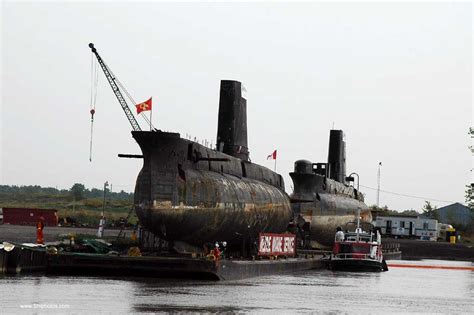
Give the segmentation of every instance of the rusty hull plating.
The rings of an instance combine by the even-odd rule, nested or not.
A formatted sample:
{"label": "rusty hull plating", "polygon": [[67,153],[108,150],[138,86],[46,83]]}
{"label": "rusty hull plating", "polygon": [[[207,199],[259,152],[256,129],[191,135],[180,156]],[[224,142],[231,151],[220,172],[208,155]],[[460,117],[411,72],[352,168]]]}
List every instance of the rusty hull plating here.
{"label": "rusty hull plating", "polygon": [[219,109],[219,119],[216,151],[193,141],[181,138],[179,134],[157,131],[136,131],[131,133],[143,151],[144,163],[138,176],[135,189],[135,210],[142,225],[148,230],[169,241],[179,241],[201,248],[205,242],[226,241],[230,245],[241,245],[242,241],[257,237],[259,232],[281,232],[285,230],[291,217],[292,212],[288,196],[284,191],[284,185],[282,176],[264,167],[248,161],[246,118],[246,100],[241,97],[241,83],[236,81],[222,81]]}

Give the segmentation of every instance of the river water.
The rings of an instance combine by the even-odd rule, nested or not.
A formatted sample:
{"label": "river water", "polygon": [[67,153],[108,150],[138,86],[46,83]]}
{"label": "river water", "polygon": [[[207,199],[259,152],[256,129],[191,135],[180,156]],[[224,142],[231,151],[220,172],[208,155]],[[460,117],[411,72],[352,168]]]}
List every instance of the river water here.
{"label": "river water", "polygon": [[[104,313],[165,313],[170,312],[189,313],[193,312],[212,313],[230,312],[235,313],[382,313],[474,313],[474,271],[462,270],[430,269],[390,267],[389,272],[377,273],[358,273],[336,272],[325,270],[314,270],[288,275],[277,275],[237,281],[219,282],[130,278],[70,277],[46,276],[0,276],[0,313],[6,314],[15,313],[87,313],[91,314]],[[473,267],[471,262],[434,261],[410,262],[410,264],[440,266]],[[389,264],[397,263],[402,264],[408,261],[389,261]]]}

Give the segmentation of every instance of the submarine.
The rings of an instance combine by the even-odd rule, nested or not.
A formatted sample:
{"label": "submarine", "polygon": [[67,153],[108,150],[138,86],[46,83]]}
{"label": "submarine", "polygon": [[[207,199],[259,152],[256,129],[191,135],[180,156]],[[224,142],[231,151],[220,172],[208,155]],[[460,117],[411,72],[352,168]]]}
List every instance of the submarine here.
{"label": "submarine", "polygon": [[250,161],[247,140],[247,101],[242,95],[242,82],[230,80],[222,80],[220,86],[219,109],[216,148],[209,148],[196,142],[180,137],[179,133],[158,131],[132,131],[132,135],[140,147],[143,155],[143,165],[137,177],[134,195],[134,208],[141,225],[150,232],[167,241],[178,252],[202,251],[203,244],[210,242],[225,241],[229,249],[241,247],[244,242],[257,239],[260,232],[279,233],[286,230],[293,214],[289,197],[286,193],[283,178],[280,174]]}
{"label": "submarine", "polygon": [[349,182],[354,182],[354,177],[346,176],[346,160],[344,134],[342,130],[330,130],[329,142],[328,159],[326,163],[313,163],[308,160],[297,160],[294,164],[294,171],[290,173],[294,188],[290,198],[293,214],[291,225],[297,234],[300,241],[300,247],[310,249],[328,249],[333,245],[335,232],[338,226],[344,229],[345,223],[356,220],[358,208],[360,212],[360,218],[362,222],[372,222],[372,216],[369,208],[364,202],[364,195]]}

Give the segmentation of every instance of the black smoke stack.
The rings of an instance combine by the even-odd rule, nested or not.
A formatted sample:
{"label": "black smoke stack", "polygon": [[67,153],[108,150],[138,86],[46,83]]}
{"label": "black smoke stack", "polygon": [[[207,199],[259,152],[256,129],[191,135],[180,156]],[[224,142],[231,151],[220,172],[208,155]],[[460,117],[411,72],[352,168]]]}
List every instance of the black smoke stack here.
{"label": "black smoke stack", "polygon": [[345,164],[346,157],[345,156],[345,143],[343,139],[343,130],[330,130],[329,147],[328,159],[329,171],[329,177],[332,179],[345,184],[346,169]]}
{"label": "black smoke stack", "polygon": [[249,157],[247,138],[246,99],[242,97],[242,86],[241,82],[229,80],[221,80],[219,107],[217,139],[216,144],[217,150],[232,156],[248,161]]}

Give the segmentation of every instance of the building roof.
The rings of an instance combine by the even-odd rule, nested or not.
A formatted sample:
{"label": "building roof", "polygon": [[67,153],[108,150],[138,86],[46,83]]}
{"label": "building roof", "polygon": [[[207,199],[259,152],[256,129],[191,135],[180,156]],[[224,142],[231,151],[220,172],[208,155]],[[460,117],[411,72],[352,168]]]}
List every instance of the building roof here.
{"label": "building roof", "polygon": [[400,215],[384,215],[382,216],[377,216],[377,220],[379,218],[392,218],[401,219],[410,220],[421,219],[425,219],[432,220],[431,218],[421,217],[423,216],[418,216]]}
{"label": "building roof", "polygon": [[378,214],[377,217],[390,217],[405,218],[409,218],[414,219],[419,217],[419,215],[415,215],[399,214],[385,214]]}

